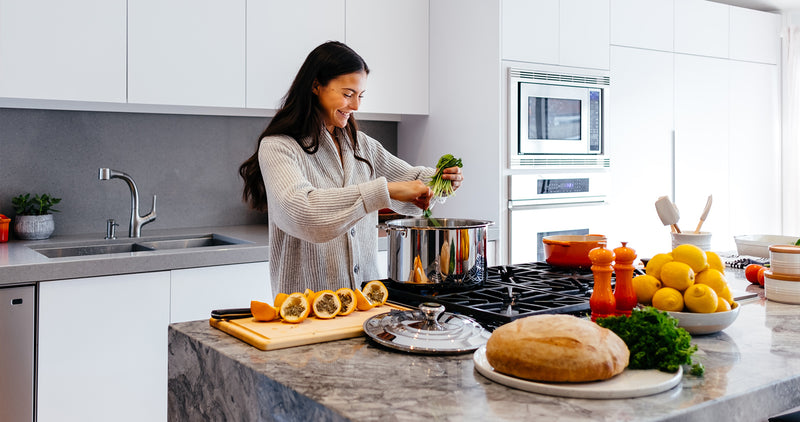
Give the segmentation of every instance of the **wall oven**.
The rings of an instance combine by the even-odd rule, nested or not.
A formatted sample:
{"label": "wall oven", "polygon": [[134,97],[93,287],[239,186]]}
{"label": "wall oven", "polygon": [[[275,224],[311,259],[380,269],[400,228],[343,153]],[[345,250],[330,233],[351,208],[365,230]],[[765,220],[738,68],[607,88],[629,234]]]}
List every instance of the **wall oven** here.
{"label": "wall oven", "polygon": [[508,67],[509,91],[508,95],[509,141],[511,168],[528,166],[545,167],[555,166],[582,167],[608,167],[604,139],[605,108],[610,82],[608,75],[584,75]]}

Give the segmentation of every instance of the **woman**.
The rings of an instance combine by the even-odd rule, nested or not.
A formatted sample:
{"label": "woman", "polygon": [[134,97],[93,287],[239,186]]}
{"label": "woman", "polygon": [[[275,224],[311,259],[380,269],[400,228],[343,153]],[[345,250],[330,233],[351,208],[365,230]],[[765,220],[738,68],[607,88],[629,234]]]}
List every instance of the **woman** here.
{"label": "woman", "polygon": [[[424,184],[436,171],[432,168],[412,166],[387,152],[380,143],[359,131],[353,113],[360,105],[369,69],[363,59],[345,44],[333,41],[322,44],[310,53],[301,67],[284,99],[283,105],[260,136],[256,152],[240,166],[239,172],[244,181],[243,199],[256,209],[268,211],[269,223],[271,280],[273,292],[301,292],[308,288],[315,291],[345,287],[360,288],[361,282],[378,278],[377,256],[377,210],[389,207],[403,214],[418,215],[428,207],[433,192]],[[459,167],[444,170],[443,178],[450,180],[455,190],[459,187],[463,178]]]}

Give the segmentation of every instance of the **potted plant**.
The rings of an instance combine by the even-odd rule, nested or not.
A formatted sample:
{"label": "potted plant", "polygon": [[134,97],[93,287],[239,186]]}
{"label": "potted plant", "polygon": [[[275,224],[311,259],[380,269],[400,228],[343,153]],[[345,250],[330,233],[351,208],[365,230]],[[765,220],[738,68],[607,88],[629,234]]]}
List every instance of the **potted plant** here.
{"label": "potted plant", "polygon": [[31,196],[29,193],[12,198],[12,201],[16,214],[14,225],[14,231],[20,239],[33,240],[48,239],[54,230],[54,222],[52,212],[59,212],[53,207],[61,201],[61,198],[56,198],[46,194]]}

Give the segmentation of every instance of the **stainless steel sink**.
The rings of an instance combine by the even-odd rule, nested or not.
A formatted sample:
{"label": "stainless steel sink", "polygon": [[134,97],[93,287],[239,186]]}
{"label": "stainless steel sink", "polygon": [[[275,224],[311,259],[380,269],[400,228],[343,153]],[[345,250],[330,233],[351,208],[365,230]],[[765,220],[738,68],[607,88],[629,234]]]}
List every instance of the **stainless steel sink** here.
{"label": "stainless steel sink", "polygon": [[210,247],[251,243],[246,241],[216,234],[208,234],[204,235],[198,235],[144,238],[128,242],[121,241],[83,242],[71,244],[32,246],[31,249],[50,258],[55,258],[115,254],[150,251],[169,250]]}

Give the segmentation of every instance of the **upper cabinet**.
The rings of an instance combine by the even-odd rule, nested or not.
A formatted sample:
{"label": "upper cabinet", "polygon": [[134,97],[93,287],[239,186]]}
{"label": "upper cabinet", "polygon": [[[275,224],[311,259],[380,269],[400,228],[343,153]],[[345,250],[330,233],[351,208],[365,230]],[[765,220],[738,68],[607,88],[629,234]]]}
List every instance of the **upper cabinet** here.
{"label": "upper cabinet", "polygon": [[610,0],[610,44],[614,45],[673,52],[674,24],[674,1],[654,0]]}
{"label": "upper cabinet", "polygon": [[728,39],[729,29],[729,6],[704,0],[674,0],[675,12],[675,30],[674,51],[677,52],[703,56],[727,58],[729,45]]}
{"label": "upper cabinet", "polygon": [[502,0],[502,46],[501,50],[502,58],[506,60],[600,69],[609,69],[609,0],[542,0],[534,2],[523,0]]}
{"label": "upper cabinet", "polygon": [[317,45],[329,40],[345,41],[345,0],[247,0],[247,107],[252,108],[277,109],[305,58]]}
{"label": "upper cabinet", "polygon": [[781,15],[772,13],[768,13],[737,7],[730,7],[729,43],[730,51],[730,59],[757,62],[769,64],[778,64],[780,59],[780,43]]}
{"label": "upper cabinet", "polygon": [[363,57],[370,69],[366,91],[359,111],[370,113],[428,114],[429,104],[429,53],[428,36],[429,26],[428,0],[382,0],[346,0],[345,36],[347,44]]}
{"label": "upper cabinet", "polygon": [[128,103],[224,107],[245,107],[245,0],[174,0],[166,2],[158,0],[137,0],[128,2]]}
{"label": "upper cabinet", "polygon": [[0,0],[0,98],[45,99],[99,102],[124,102],[126,98],[125,81],[126,73],[126,0],[77,0],[66,2],[55,0],[28,1],[24,0]]}

